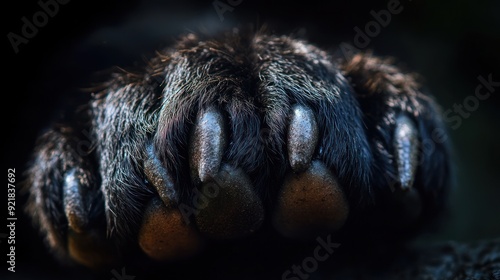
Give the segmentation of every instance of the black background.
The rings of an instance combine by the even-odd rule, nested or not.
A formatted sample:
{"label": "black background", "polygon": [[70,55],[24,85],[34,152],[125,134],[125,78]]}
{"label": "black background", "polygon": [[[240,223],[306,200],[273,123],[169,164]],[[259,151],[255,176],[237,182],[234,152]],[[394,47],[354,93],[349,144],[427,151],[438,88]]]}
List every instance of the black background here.
{"label": "black background", "polygon": [[[58,13],[26,44],[19,45],[19,51],[16,55],[6,35],[10,32],[21,34],[22,16],[30,19],[40,8],[36,1],[12,1],[3,4],[3,52],[7,60],[4,65],[3,111],[4,117],[2,162],[5,169],[14,167],[19,181],[37,135],[58,112],[57,108],[67,103],[73,89],[87,86],[94,73],[114,65],[128,66],[139,63],[156,49],[160,48],[185,31],[202,29],[211,30],[249,24],[256,26],[268,25],[269,29],[278,33],[297,32],[324,48],[334,47],[341,42],[352,43],[355,35],[354,27],[364,28],[373,18],[370,12],[387,8],[388,1],[342,1],[326,3],[311,1],[288,1],[276,2],[244,0],[230,12],[224,13],[224,22],[220,20],[211,1],[73,1],[60,6]],[[474,94],[479,75],[486,77],[491,74],[496,82],[500,80],[500,2],[492,0],[462,1],[434,1],[400,0],[403,12],[392,16],[390,23],[372,38],[368,47],[376,54],[393,56],[407,68],[421,74],[425,79],[425,84],[434,94],[444,110],[452,109],[454,104],[462,104],[465,98]],[[457,156],[457,186],[452,195],[452,214],[442,231],[430,236],[424,236],[422,242],[441,240],[468,241],[500,237],[500,185],[496,176],[500,170],[500,86],[488,99],[481,101],[478,108],[456,129],[450,130]],[[17,274],[8,274],[9,279],[22,279],[23,275],[37,275],[36,279],[43,279],[58,270],[50,256],[45,255],[41,241],[21,212],[23,198],[18,196],[16,239]],[[4,272],[6,241],[1,242],[2,276]]]}

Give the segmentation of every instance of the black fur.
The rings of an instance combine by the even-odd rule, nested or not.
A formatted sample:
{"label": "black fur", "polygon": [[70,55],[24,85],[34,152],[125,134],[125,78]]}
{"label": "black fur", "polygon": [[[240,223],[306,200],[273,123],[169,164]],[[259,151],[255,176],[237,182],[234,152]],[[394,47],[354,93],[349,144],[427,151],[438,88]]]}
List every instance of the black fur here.
{"label": "black fur", "polygon": [[360,235],[369,230],[376,231],[387,240],[400,235],[393,227],[380,227],[391,222],[385,214],[399,211],[388,204],[396,175],[392,144],[395,119],[399,114],[407,114],[417,125],[421,142],[433,142],[432,150],[423,147],[414,186],[422,197],[423,213],[411,228],[411,234],[442,212],[451,177],[448,141],[437,142],[432,139],[433,130],[444,129],[438,107],[430,95],[424,93],[412,75],[403,72],[388,61],[366,54],[356,54],[351,57],[338,57],[297,38],[268,35],[262,32],[230,32],[211,38],[190,34],[183,37],[171,48],[162,51],[140,70],[117,70],[109,81],[92,92],[87,103],[70,117],[41,136],[28,174],[27,189],[31,195],[27,211],[38,224],[50,247],[61,257],[68,259],[66,242],[68,225],[61,194],[65,175],[76,171],[81,186],[88,191],[83,203],[87,206],[90,228],[98,229],[125,252],[133,247],[146,203],[157,194],[145,178],[143,167],[147,146],[153,144],[155,153],[173,177],[181,195],[181,201],[188,203],[193,188],[187,159],[189,137],[197,112],[212,105],[221,109],[226,116],[230,142],[223,160],[246,171],[265,205],[266,211],[272,211],[277,193],[289,165],[286,155],[286,133],[288,113],[293,104],[302,104],[312,109],[317,119],[320,133],[316,157],[324,162],[338,178],[351,206],[352,218],[343,230],[344,237],[353,232]]}

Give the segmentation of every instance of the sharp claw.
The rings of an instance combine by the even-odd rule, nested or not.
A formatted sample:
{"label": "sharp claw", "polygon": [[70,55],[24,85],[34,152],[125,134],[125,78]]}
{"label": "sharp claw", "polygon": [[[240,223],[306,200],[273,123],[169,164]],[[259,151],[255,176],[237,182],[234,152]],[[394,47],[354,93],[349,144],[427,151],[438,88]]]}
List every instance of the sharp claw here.
{"label": "sharp claw", "polygon": [[305,171],[310,165],[312,158],[318,139],[318,127],[313,112],[309,108],[299,105],[295,105],[292,110],[292,112],[288,135],[288,149],[289,159],[292,169],[296,172]]}
{"label": "sharp claw", "polygon": [[412,187],[417,167],[418,160],[419,140],[418,131],[413,121],[405,115],[402,115],[397,118],[394,138],[394,151],[397,167],[400,185],[403,190],[408,190]]}
{"label": "sharp claw", "polygon": [[67,249],[71,258],[84,265],[95,269],[99,269],[105,266],[114,264],[116,255],[113,249],[104,236],[104,232],[97,228],[89,218],[89,211],[88,206],[92,203],[88,199],[89,194],[83,183],[81,178],[74,168],[65,175],[63,187],[63,203],[65,212],[68,222]]}
{"label": "sharp claw", "polygon": [[199,115],[195,127],[194,134],[191,139],[193,139],[190,146],[190,154],[191,168],[193,171],[192,176],[195,182],[205,182],[216,176],[221,165],[223,153],[226,143],[225,144],[226,135],[224,127],[223,118],[222,114],[216,109],[212,107],[207,109],[204,113]]}
{"label": "sharp claw", "polygon": [[63,200],[63,204],[65,208],[65,213],[68,220],[69,227],[76,232],[82,232],[88,223],[88,217],[86,209],[84,199],[85,195],[81,193],[80,187],[80,183],[75,170],[73,169],[66,174],[65,179],[63,186],[64,191]]}
{"label": "sharp claw", "polygon": [[160,197],[164,203],[166,207],[171,207],[177,204],[178,200],[178,196],[175,188],[173,180],[167,170],[163,166],[159,159],[156,156],[153,150],[153,146],[149,145],[147,149],[147,158],[144,163],[144,170],[146,177],[149,181],[155,188]]}

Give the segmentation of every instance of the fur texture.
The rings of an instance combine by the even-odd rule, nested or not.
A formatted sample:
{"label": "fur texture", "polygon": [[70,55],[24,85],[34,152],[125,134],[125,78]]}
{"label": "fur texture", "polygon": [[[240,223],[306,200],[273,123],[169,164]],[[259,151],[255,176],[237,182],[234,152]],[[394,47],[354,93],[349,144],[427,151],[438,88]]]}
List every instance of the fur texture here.
{"label": "fur texture", "polygon": [[[352,217],[339,236],[362,235],[368,231],[376,231],[375,237],[385,240],[398,239],[414,233],[439,216],[446,204],[446,196],[451,180],[449,141],[434,141],[433,134],[437,130],[445,132],[438,107],[430,95],[423,92],[414,75],[402,72],[391,61],[363,53],[355,54],[351,57],[338,57],[302,40],[288,36],[275,36],[257,32],[231,32],[205,39],[202,35],[189,34],[180,38],[176,45],[161,51],[141,69],[131,71],[117,70],[108,81],[89,95],[87,103],[42,135],[35,150],[26,186],[30,201],[27,211],[33,218],[53,250],[64,259],[69,259],[66,242],[68,226],[62,190],[66,176],[71,172],[75,173],[84,195],[83,200],[88,218],[87,227],[97,229],[119,248],[126,251],[133,247],[147,202],[158,194],[145,178],[143,165],[148,145],[153,145],[155,153],[173,177],[182,201],[189,203],[193,187],[188,162],[188,143],[197,112],[211,106],[219,107],[227,119],[228,147],[223,157],[224,161],[242,168],[249,176],[267,211],[272,211],[277,193],[289,166],[286,150],[286,131],[290,107],[299,103],[313,110],[319,126],[319,144],[315,154],[337,177],[351,205]],[[422,144],[414,186],[420,197],[423,211],[411,226],[400,228],[392,222],[392,215],[399,210],[390,203],[397,176],[394,158],[393,135],[396,117],[403,113],[415,122]]]}

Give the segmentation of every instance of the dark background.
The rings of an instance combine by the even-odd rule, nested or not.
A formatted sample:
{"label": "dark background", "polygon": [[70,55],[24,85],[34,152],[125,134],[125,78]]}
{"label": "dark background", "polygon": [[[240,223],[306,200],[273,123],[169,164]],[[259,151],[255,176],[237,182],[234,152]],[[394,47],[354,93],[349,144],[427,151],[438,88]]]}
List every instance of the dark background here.
{"label": "dark background", "polygon": [[[140,63],[156,49],[163,47],[183,32],[191,30],[218,30],[240,25],[269,26],[269,30],[279,33],[295,32],[303,35],[321,47],[332,48],[342,42],[352,43],[355,35],[354,27],[364,28],[373,18],[369,11],[387,9],[387,1],[333,1],[328,4],[312,1],[289,1],[275,2],[243,0],[233,11],[224,13],[224,22],[220,20],[211,1],[73,1],[59,7],[58,13],[47,22],[28,43],[19,46],[19,52],[15,54],[7,38],[9,31],[21,35],[22,17],[32,18],[33,14],[41,9],[35,0],[3,3],[4,32],[3,51],[7,62],[4,66],[3,101],[4,123],[2,163],[5,169],[14,167],[19,181],[37,135],[57,113],[57,109],[73,97],[70,93],[77,88],[88,87],[94,73],[114,65],[131,66]],[[390,23],[371,39],[367,49],[372,49],[375,54],[393,56],[407,69],[420,73],[425,79],[425,84],[434,94],[444,110],[452,109],[455,104],[462,104],[465,98],[474,94],[480,75],[486,78],[491,74],[494,81],[500,81],[500,1],[488,0],[464,1],[420,1],[400,0],[403,12],[392,16]],[[451,215],[438,233],[422,237],[421,242],[453,240],[466,242],[500,237],[500,185],[496,177],[500,172],[500,86],[488,99],[481,101],[478,108],[457,128],[450,131],[456,153],[457,185],[451,196]],[[9,279],[33,279],[27,275],[37,275],[36,279],[43,279],[44,275],[54,275],[59,270],[49,255],[45,255],[41,240],[20,211],[24,198],[18,195],[17,202],[18,226],[16,230],[16,274],[8,274]],[[4,239],[1,244],[2,266],[5,265],[6,243]]]}

